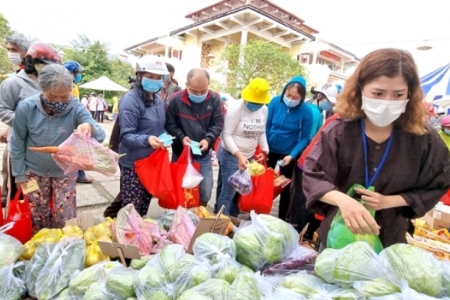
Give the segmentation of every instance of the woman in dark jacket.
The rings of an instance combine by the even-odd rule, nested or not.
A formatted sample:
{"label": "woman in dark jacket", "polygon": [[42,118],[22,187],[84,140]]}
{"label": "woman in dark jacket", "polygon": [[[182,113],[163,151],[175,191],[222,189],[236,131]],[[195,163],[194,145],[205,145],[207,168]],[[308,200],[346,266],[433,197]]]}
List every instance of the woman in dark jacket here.
{"label": "woman in dark jacket", "polygon": [[135,87],[123,96],[120,102],[119,116],[120,122],[119,124],[120,136],[119,154],[127,154],[120,159],[121,179],[122,207],[132,203],[141,216],[146,215],[149,207],[152,196],[142,185],[134,168],[135,161],[148,157],[154,150],[164,146],[159,137],[164,131],[166,119],[165,114],[165,107],[160,92],[164,84],[163,77],[169,73],[165,64],[157,57],[142,58],[137,64]]}

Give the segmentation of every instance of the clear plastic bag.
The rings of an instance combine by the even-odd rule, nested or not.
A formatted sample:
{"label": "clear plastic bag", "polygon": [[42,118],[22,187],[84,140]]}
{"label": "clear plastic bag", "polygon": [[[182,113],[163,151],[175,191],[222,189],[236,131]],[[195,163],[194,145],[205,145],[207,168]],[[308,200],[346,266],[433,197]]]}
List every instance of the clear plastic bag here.
{"label": "clear plastic bag", "polygon": [[[201,284],[207,281],[212,278],[212,272],[211,267],[209,263],[204,261],[202,262],[194,258],[190,264],[178,264],[173,267],[179,268],[179,274],[173,284],[174,290],[174,299],[178,299],[184,292]],[[174,278],[172,272],[172,281]]]}
{"label": "clear plastic bag", "polygon": [[240,273],[235,279],[232,283],[230,289],[230,299],[249,300],[260,300],[263,294],[259,289],[257,280],[253,274],[249,273]]}
{"label": "clear plastic bag", "polygon": [[14,224],[10,223],[0,227],[0,267],[8,266],[15,262],[21,255],[24,250],[22,243],[15,238],[2,232],[9,230]]}
{"label": "clear plastic bag", "polygon": [[294,252],[281,262],[277,264],[272,265],[262,271],[263,274],[268,275],[288,275],[292,272],[298,272],[298,271],[308,267],[312,268],[312,264],[313,264],[318,254],[315,250],[301,246],[299,245],[294,251]]}
{"label": "clear plastic bag", "polygon": [[359,294],[355,290],[349,289],[345,289],[326,283],[318,277],[311,275],[304,271],[302,271],[296,274],[286,276],[284,280],[282,281],[281,286],[288,289],[293,291],[301,295],[308,297],[308,299],[327,300],[340,299],[344,299],[365,300],[365,297]]}
{"label": "clear plastic bag", "polygon": [[355,282],[353,286],[359,293],[367,298],[385,296],[391,295],[396,293],[400,293],[400,287],[394,284],[389,280],[385,278],[379,278],[368,281]]}
{"label": "clear plastic bag", "polygon": [[55,243],[41,243],[36,249],[32,258],[26,266],[24,277],[25,282],[29,295],[36,298],[35,284],[39,274],[50,256],[56,245]]}
{"label": "clear plastic bag", "polygon": [[138,300],[165,300],[169,300],[173,299],[173,290],[172,285],[167,283],[165,275],[168,269],[172,268],[185,254],[184,248],[180,245],[170,245],[165,248],[158,254],[153,257],[136,275],[134,281],[134,287]]}
{"label": "clear plastic bag", "polygon": [[83,239],[67,238],[57,243],[37,278],[35,286],[37,298],[40,299],[50,299],[55,296],[68,287],[71,279],[74,273],[84,268],[85,258],[85,242]]}
{"label": "clear plastic bag", "polygon": [[71,295],[78,296],[82,297],[93,283],[96,282],[105,281],[109,273],[116,268],[123,266],[117,262],[101,262],[97,264],[85,269],[79,273],[74,276],[69,285]]}
{"label": "clear plastic bag", "polygon": [[133,204],[129,204],[122,208],[119,212],[113,227],[115,238],[117,242],[128,245],[136,246],[139,250],[140,255],[145,256],[152,254],[153,240],[153,234],[155,230],[158,230],[157,225],[144,221],[136,211]]}
{"label": "clear plastic bag", "polygon": [[217,263],[220,256],[226,255],[231,258],[236,259],[236,246],[233,240],[225,236],[213,233],[204,233],[196,239],[193,245],[193,252],[194,256],[200,260],[207,259],[213,263]]}
{"label": "clear plastic bag", "polygon": [[[159,218],[157,222],[159,226],[160,226],[166,230],[170,230],[171,225],[172,225],[176,210],[165,210],[165,211],[161,217]],[[190,210],[188,210],[187,213],[191,219],[195,226],[197,226],[199,222],[199,217],[196,215]]]}
{"label": "clear plastic bag", "polygon": [[198,186],[200,183],[204,178],[195,168],[192,163],[191,159],[192,160],[191,156],[192,156],[189,152],[188,159],[188,163],[186,171],[184,177],[183,176],[182,187],[184,189],[192,189]]}
{"label": "clear plastic bag", "polygon": [[236,245],[237,253],[237,261],[242,264],[254,270],[259,270],[266,265],[278,263],[293,253],[297,247],[299,242],[299,236],[296,230],[289,224],[279,219],[269,215],[258,215],[252,210],[251,215],[252,223],[238,230],[233,239]]}
{"label": "clear plastic bag", "polygon": [[184,292],[180,297],[174,299],[181,300],[227,300],[231,299],[229,294],[230,292],[230,285],[226,281],[218,279],[211,279],[195,287]]}
{"label": "clear plastic bag", "polygon": [[284,287],[280,286],[276,290],[273,295],[274,296],[263,298],[265,300],[307,300],[307,298],[306,297]]}
{"label": "clear plastic bag", "polygon": [[26,293],[26,287],[24,281],[20,277],[21,273],[20,269],[24,268],[24,262],[20,262],[15,264],[13,263],[7,266],[0,268],[0,299],[5,300],[20,300]]}
{"label": "clear plastic bag", "polygon": [[168,235],[171,241],[177,244],[183,245],[185,250],[187,251],[189,247],[192,237],[196,229],[196,227],[193,222],[187,211],[183,207],[179,206],[175,213]]}
{"label": "clear plastic bag", "polygon": [[343,287],[348,287],[352,286],[353,282],[360,281],[366,281],[382,277],[386,277],[387,274],[384,272],[378,256],[370,245],[365,242],[355,242],[340,250],[326,249],[316,258],[315,267],[316,274],[329,284],[337,284]]}
{"label": "clear plastic bag", "polygon": [[130,268],[126,268],[123,266],[119,266],[121,267],[114,268],[108,275],[106,279],[105,286],[108,293],[114,295],[116,300],[127,300],[128,298],[132,298],[136,296],[134,289],[134,285],[133,285],[135,277],[137,273],[136,271]]}
{"label": "clear plastic bag", "polygon": [[443,276],[441,267],[439,261],[431,253],[413,245],[405,244],[395,244],[385,249],[380,255],[380,258],[384,268],[388,271],[388,279],[392,282],[400,286],[402,279],[406,281],[410,287],[418,292],[434,297],[437,297],[441,295],[443,291]]}
{"label": "clear plastic bag", "polygon": [[[96,282],[92,284],[91,284],[86,292],[82,298],[82,300],[100,300],[98,299],[105,300],[118,300],[118,298],[107,290],[105,286],[105,282]],[[69,299],[72,300],[74,299]]]}
{"label": "clear plastic bag", "polygon": [[242,195],[247,195],[251,193],[253,186],[249,169],[247,167],[247,169],[243,171],[239,170],[234,173],[228,178],[228,182],[236,191]]}
{"label": "clear plastic bag", "polygon": [[58,166],[63,170],[66,175],[74,172],[78,170],[95,171],[107,176],[112,176],[118,171],[118,164],[120,156],[94,139],[85,137],[77,133],[74,133],[58,147],[60,152],[51,155]]}
{"label": "clear plastic bag", "polygon": [[436,298],[422,293],[416,292],[418,291],[414,289],[410,287],[409,287],[408,283],[406,280],[402,280],[401,284],[402,288],[402,290],[401,294],[403,298],[401,299],[406,300],[418,299],[423,300],[435,300],[439,299],[444,300],[449,300],[450,298],[445,297],[443,298]]}
{"label": "clear plastic bag", "polygon": [[443,277],[442,288],[443,286],[443,296],[445,296],[450,297],[450,262],[448,261],[443,261],[440,263]]}
{"label": "clear plastic bag", "polygon": [[211,267],[213,278],[220,279],[227,281],[230,285],[234,283],[239,274],[249,274],[253,275],[253,271],[247,267],[240,264],[233,258],[231,258],[227,255],[222,256],[224,257],[219,258],[217,263],[216,263]]}

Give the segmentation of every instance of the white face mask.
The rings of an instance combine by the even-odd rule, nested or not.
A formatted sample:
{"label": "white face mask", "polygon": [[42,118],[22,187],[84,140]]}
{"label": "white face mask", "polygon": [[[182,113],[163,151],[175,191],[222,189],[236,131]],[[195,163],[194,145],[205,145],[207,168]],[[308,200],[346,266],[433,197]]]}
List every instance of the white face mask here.
{"label": "white face mask", "polygon": [[15,64],[16,65],[21,65],[21,62],[22,60],[19,53],[15,52],[8,52],[8,57],[11,63]]}
{"label": "white face mask", "polygon": [[409,99],[405,100],[381,100],[373,99],[363,96],[362,97],[362,108],[368,118],[375,126],[380,127],[385,127],[392,123],[399,118],[401,114],[405,112],[407,103],[408,103]]}

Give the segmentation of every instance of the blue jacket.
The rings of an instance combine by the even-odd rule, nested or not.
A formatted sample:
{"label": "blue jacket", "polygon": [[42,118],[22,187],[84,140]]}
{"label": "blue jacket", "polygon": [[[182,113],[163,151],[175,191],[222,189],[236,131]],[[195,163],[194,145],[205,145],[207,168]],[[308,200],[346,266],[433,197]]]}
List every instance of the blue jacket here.
{"label": "blue jacket", "polygon": [[150,145],[148,140],[150,136],[159,136],[165,132],[165,128],[166,119],[164,103],[159,93],[154,93],[155,101],[150,107],[145,107],[144,100],[140,97],[138,88],[134,88],[123,96],[119,103],[120,139],[119,154],[127,154],[120,159],[121,166],[128,168],[134,168],[135,161],[148,157],[154,150]]}
{"label": "blue jacket", "polygon": [[297,159],[310,142],[313,136],[313,128],[316,121],[314,115],[312,106],[305,104],[303,98],[301,104],[293,108],[288,108],[284,103],[283,99],[287,86],[292,83],[298,83],[304,86],[306,91],[306,80],[302,77],[298,76],[291,79],[285,87],[280,95],[273,98],[268,107],[268,115],[266,127],[266,133],[270,151],[276,153],[284,155],[290,155],[293,159]]}
{"label": "blue jacket", "polygon": [[10,143],[11,151],[12,172],[15,177],[16,182],[25,182],[27,170],[40,176],[49,177],[59,177],[64,176],[64,172],[54,161],[49,154],[30,151],[28,147],[58,146],[66,140],[81,123],[88,123],[93,126],[92,133],[92,137],[101,143],[105,137],[105,133],[101,127],[100,128],[85,107],[73,96],[69,105],[65,111],[55,114],[51,116],[47,114],[42,105],[41,94],[37,94],[26,99],[21,102],[16,109],[12,128],[13,130]]}

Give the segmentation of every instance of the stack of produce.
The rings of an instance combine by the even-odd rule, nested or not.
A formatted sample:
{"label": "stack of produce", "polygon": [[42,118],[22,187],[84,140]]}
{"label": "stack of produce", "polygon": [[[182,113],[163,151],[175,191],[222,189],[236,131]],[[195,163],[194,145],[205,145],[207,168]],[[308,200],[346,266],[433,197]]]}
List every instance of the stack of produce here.
{"label": "stack of produce", "polygon": [[[199,206],[199,207],[193,209],[192,212],[197,216],[200,218],[212,219],[216,218],[216,216],[210,212],[204,207],[203,206]],[[225,229],[224,235],[228,236],[233,231],[234,227],[233,228],[233,223],[230,221],[228,225],[226,231]],[[220,218],[226,218],[226,216],[222,215],[221,214]]]}
{"label": "stack of produce", "polygon": [[102,261],[109,260],[109,257],[103,254],[98,243],[99,241],[108,242],[112,242],[112,231],[111,229],[112,219],[107,219],[106,221],[96,225],[87,229],[84,234],[84,238],[86,243],[86,257],[85,264],[87,268],[98,263]]}

